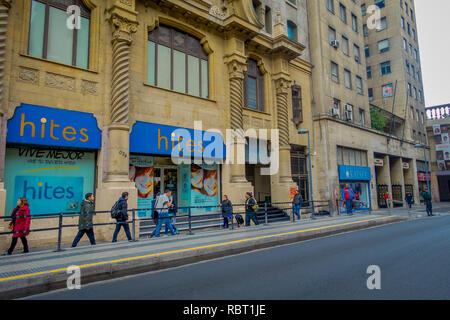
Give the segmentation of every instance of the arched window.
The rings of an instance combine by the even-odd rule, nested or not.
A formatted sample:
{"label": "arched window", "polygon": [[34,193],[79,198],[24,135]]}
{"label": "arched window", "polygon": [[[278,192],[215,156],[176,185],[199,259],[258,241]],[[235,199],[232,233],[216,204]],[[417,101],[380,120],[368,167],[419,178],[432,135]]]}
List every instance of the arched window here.
{"label": "arched window", "polygon": [[209,98],[208,79],[208,54],[201,45],[200,40],[184,32],[168,26],[161,25],[148,33],[148,58],[147,83],[159,87],[205,98]]}
{"label": "arched window", "polygon": [[287,29],[288,37],[293,40],[296,41],[297,41],[297,28],[296,24],[289,20],[287,22]]}
{"label": "arched window", "polygon": [[[85,5],[82,0],[31,0],[31,12],[28,49],[28,54],[36,57],[85,68],[89,68],[89,44],[90,22],[90,11]],[[78,27],[75,20],[69,20],[70,25],[74,28],[68,28],[68,16],[66,12],[67,8],[72,5],[77,5],[80,9],[80,23]]]}
{"label": "arched window", "polygon": [[245,106],[247,108],[260,111],[264,111],[264,77],[258,66],[256,61],[252,59],[248,59],[247,66],[247,70],[244,74],[245,77],[244,82]]}

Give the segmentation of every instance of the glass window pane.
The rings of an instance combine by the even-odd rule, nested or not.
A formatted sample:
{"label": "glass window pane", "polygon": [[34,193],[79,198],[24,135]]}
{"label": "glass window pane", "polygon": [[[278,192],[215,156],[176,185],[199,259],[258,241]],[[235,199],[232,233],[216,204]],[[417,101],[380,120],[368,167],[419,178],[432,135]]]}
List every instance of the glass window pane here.
{"label": "glass window pane", "polygon": [[202,79],[202,97],[207,98],[209,97],[209,93],[208,82],[209,84],[208,77],[208,61],[204,60],[201,60],[201,67],[202,75],[201,73]]}
{"label": "glass window pane", "polygon": [[188,93],[192,95],[200,96],[200,79],[199,58],[198,58],[188,55]]}
{"label": "glass window pane", "polygon": [[176,50],[174,50],[173,55],[174,53],[173,61],[174,65],[173,66],[174,70],[173,89],[173,90],[185,93],[186,91],[186,55],[183,53]]}
{"label": "glass window pane", "polygon": [[158,58],[157,73],[158,77],[157,82],[157,86],[168,89],[170,89],[171,67],[171,49],[167,47],[162,45],[158,45]]}
{"label": "glass window pane", "polygon": [[47,55],[47,59],[52,60],[63,63],[72,65],[73,36],[74,31],[67,28],[66,22],[67,20],[67,15],[65,11],[50,7],[49,16],[48,46]]}
{"label": "glass window pane", "polygon": [[42,58],[43,49],[44,33],[45,11],[45,5],[41,3],[36,1],[32,1],[31,19],[30,23],[29,46],[29,53],[30,55]]}
{"label": "glass window pane", "polygon": [[248,108],[256,110],[257,108],[257,93],[256,89],[257,87],[257,82],[256,78],[250,77],[248,77],[248,104],[247,106]]}
{"label": "glass window pane", "polygon": [[170,33],[171,33],[169,28],[162,26],[161,25],[158,29],[159,41],[165,44],[169,45],[170,43]]}
{"label": "glass window pane", "polygon": [[148,41],[148,48],[147,52],[148,56],[147,67],[147,83],[151,85],[155,85],[155,43],[151,41]]}
{"label": "glass window pane", "polygon": [[76,66],[83,68],[88,68],[89,54],[89,40],[90,22],[87,18],[81,17],[81,21],[80,28],[77,32],[77,47]]}

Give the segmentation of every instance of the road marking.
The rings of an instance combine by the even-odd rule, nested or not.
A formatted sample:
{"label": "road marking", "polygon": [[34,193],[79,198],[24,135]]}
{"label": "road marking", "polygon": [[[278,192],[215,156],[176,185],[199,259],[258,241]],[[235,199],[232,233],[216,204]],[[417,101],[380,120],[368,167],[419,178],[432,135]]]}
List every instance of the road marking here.
{"label": "road marking", "polygon": [[[252,241],[262,239],[270,238],[280,236],[296,234],[302,233],[310,231],[314,231],[349,225],[364,222],[374,221],[384,219],[387,217],[380,217],[377,218],[362,220],[340,224],[295,231],[276,234],[243,239],[220,243],[190,248],[169,251],[145,255],[141,256],[118,259],[87,264],[78,266],[80,269],[83,268],[113,263],[129,261],[151,257],[183,252],[191,251],[199,249],[205,249],[232,244]],[[68,269],[66,268],[57,269],[21,275],[13,276],[12,277],[0,278],[0,282],[4,281],[17,279],[46,274],[48,274],[65,271]],[[396,215],[390,217],[397,217]]]}

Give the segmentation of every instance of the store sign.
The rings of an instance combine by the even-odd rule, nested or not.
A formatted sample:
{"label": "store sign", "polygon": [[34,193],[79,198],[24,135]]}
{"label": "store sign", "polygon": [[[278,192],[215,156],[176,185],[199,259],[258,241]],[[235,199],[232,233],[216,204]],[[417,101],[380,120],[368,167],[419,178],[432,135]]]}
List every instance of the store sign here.
{"label": "store sign", "polygon": [[383,159],[375,158],[374,161],[374,166],[376,166],[383,167],[384,165],[384,161]]}
{"label": "store sign", "polygon": [[393,95],[393,85],[391,84],[387,84],[389,85],[384,85],[382,88],[383,98],[390,97],[394,96]]}
{"label": "store sign", "polygon": [[402,163],[403,169],[409,169],[410,167],[409,163],[405,162]]}
{"label": "store sign", "polygon": [[193,156],[197,158],[214,159],[220,160],[225,159],[225,147],[222,135],[220,133],[216,133],[191,129],[137,121],[134,125],[130,137],[130,153],[139,153],[161,155],[171,156],[174,152],[183,156]]}
{"label": "store sign", "polygon": [[69,110],[59,109],[27,104],[22,103],[15,111],[13,118],[8,121],[6,143],[13,143],[54,146],[73,147],[92,149],[101,149],[101,131],[98,129],[97,122],[93,114]]}
{"label": "store sign", "polygon": [[418,172],[418,180],[423,182],[424,181],[430,180],[430,176],[428,173],[428,180],[427,178],[427,174],[423,172]]}
{"label": "store sign", "polygon": [[338,166],[339,172],[339,176],[340,180],[347,181],[370,181],[371,179],[371,172],[370,167],[364,167],[352,166],[340,165]]}

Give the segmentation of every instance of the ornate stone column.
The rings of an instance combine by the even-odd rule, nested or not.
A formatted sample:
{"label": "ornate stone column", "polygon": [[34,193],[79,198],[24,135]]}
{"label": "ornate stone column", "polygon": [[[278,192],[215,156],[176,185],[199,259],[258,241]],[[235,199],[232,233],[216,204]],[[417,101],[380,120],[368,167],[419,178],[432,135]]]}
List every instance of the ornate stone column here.
{"label": "ornate stone column", "polygon": [[290,155],[289,130],[288,103],[288,90],[289,90],[291,81],[286,77],[281,77],[275,80],[276,89],[277,117],[277,128],[279,129],[279,133],[280,153],[279,151],[280,163],[279,172],[280,182],[292,182],[291,172]]}
{"label": "ornate stone column", "polygon": [[108,154],[107,181],[129,181],[128,177],[129,165],[129,132],[130,128],[129,123],[130,87],[130,48],[132,41],[132,34],[137,31],[137,22],[129,19],[116,13],[112,13],[110,20],[113,28],[112,47],[112,69],[111,92],[110,118]]}

